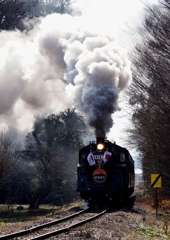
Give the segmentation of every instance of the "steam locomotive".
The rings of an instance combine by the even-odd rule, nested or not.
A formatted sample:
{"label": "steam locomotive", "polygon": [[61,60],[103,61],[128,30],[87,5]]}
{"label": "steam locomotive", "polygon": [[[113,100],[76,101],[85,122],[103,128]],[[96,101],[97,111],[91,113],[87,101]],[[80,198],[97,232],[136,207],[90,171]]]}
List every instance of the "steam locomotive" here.
{"label": "steam locomotive", "polygon": [[90,142],[90,144],[79,150],[79,162],[77,166],[77,192],[79,192],[81,199],[83,199],[91,205],[105,203],[112,204],[118,201],[123,201],[127,199],[134,191],[134,161],[131,156],[128,150],[102,138],[97,138],[96,142]]}

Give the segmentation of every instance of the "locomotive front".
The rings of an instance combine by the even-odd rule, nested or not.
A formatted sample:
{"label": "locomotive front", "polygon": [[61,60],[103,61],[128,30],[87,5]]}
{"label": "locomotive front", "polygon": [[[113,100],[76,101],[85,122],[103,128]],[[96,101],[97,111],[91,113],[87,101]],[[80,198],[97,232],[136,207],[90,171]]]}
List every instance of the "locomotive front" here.
{"label": "locomotive front", "polygon": [[79,152],[79,163],[77,167],[77,190],[80,194],[81,198],[90,203],[100,203],[113,202],[117,200],[124,199],[131,195],[134,190],[134,162],[127,149],[121,147],[109,141],[104,140],[104,138],[97,138],[97,142],[90,142],[90,144],[83,148]]}

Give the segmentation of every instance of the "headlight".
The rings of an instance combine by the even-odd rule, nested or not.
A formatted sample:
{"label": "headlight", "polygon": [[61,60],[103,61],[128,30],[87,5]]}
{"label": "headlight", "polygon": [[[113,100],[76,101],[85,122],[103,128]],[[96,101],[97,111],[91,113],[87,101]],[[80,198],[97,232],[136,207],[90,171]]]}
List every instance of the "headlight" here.
{"label": "headlight", "polygon": [[97,149],[99,150],[103,150],[104,149],[104,145],[100,143],[98,144],[97,145]]}

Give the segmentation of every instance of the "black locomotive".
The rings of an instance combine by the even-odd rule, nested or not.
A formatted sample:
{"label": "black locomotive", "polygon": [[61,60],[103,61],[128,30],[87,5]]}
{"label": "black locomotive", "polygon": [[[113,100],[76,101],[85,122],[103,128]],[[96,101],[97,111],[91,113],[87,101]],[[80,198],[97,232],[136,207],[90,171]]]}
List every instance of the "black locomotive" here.
{"label": "black locomotive", "polygon": [[97,142],[90,142],[90,144],[79,150],[79,163],[77,167],[77,190],[80,194],[81,199],[83,199],[91,204],[109,203],[113,203],[118,201],[127,199],[134,191],[134,161],[131,156],[128,150],[102,138],[97,138]]}

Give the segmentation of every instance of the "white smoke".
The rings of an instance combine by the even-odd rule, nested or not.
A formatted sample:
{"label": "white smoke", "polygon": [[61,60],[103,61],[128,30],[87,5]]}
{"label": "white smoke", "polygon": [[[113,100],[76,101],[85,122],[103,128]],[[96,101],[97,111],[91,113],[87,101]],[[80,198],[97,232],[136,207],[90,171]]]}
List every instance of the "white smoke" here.
{"label": "white smoke", "polygon": [[117,103],[119,92],[129,85],[132,78],[130,68],[130,63],[125,52],[117,45],[114,38],[110,35],[95,31],[90,26],[86,27],[81,17],[73,17],[66,15],[53,14],[39,20],[31,31],[22,33],[18,31],[11,32],[1,31],[0,34],[0,125],[1,129],[12,127],[24,132],[30,131],[32,127],[36,115],[54,113],[58,113],[73,104],[78,106],[79,108],[86,116],[90,125],[95,128],[97,135],[102,135],[108,132],[113,125],[111,114],[118,109]]}

